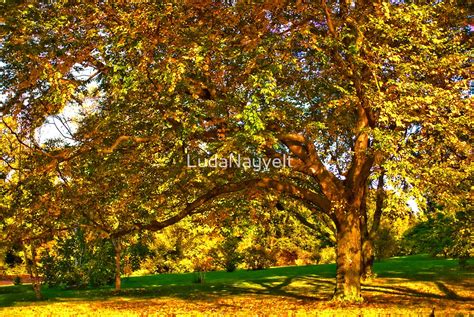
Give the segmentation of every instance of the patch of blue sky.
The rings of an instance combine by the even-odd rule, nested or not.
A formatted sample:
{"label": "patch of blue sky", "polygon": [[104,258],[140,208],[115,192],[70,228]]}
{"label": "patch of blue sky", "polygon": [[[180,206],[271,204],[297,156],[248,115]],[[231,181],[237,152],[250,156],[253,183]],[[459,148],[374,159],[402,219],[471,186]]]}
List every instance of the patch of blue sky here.
{"label": "patch of blue sky", "polygon": [[[97,102],[96,98],[91,98],[84,96],[80,103],[76,101],[71,101],[66,104],[60,113],[48,116],[45,120],[42,126],[36,129],[35,134],[36,141],[41,145],[53,140],[69,145],[77,145],[78,143],[73,134],[78,130],[80,120],[85,116],[97,110],[96,102]],[[97,81],[94,77],[96,73],[96,69],[92,67],[86,67],[80,64],[75,64],[71,69],[70,74],[77,80],[85,82],[84,90],[89,92],[96,89],[98,85]]]}

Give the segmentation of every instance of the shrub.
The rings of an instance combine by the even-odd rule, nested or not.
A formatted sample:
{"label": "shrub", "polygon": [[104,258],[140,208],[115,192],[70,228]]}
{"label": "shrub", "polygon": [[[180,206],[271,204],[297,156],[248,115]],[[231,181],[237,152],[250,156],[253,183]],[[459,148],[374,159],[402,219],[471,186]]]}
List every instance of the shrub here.
{"label": "shrub", "polygon": [[205,272],[204,272],[198,271],[200,272],[195,272],[194,277],[194,278],[193,282],[199,284],[204,284],[205,282]]}
{"label": "shrub", "polygon": [[253,246],[245,250],[243,257],[248,269],[253,270],[259,270],[268,268],[276,263],[275,257],[273,253],[266,249],[262,247],[257,245],[258,246]]}
{"label": "shrub", "polygon": [[13,280],[13,284],[16,285],[21,285],[22,283],[20,276],[16,276]]}
{"label": "shrub", "polygon": [[210,251],[210,255],[213,259],[216,266],[224,269],[228,272],[232,272],[236,270],[238,265],[242,262],[242,256],[238,250],[238,245],[242,238],[229,235],[224,240],[224,241],[215,247]]}
{"label": "shrub", "polygon": [[318,264],[324,264],[335,263],[336,261],[336,251],[334,247],[326,247],[321,249],[319,255]]}
{"label": "shrub", "polygon": [[376,259],[383,259],[391,257],[396,255],[399,251],[400,247],[399,242],[395,237],[394,232],[388,228],[380,228],[374,241],[374,251]]}
{"label": "shrub", "polygon": [[474,255],[474,249],[471,242],[473,217],[472,213],[461,211],[454,215],[450,215],[439,212],[429,215],[427,220],[420,222],[405,233],[402,242],[402,249],[405,254],[422,253],[428,253],[433,256],[438,256],[451,257],[461,259],[461,265],[464,258],[467,259]]}
{"label": "shrub", "polygon": [[153,254],[147,245],[141,241],[139,241],[139,242],[128,247],[127,252],[128,263],[130,267],[130,271],[134,271],[139,270],[142,262],[147,258],[153,255]]}
{"label": "shrub", "polygon": [[295,265],[298,258],[298,253],[296,249],[292,250],[288,249],[282,249],[284,250],[279,250],[277,254],[277,265],[287,266],[288,265]]}
{"label": "shrub", "polygon": [[110,284],[114,281],[114,250],[110,241],[99,239],[86,243],[83,231],[77,230],[69,237],[58,241],[53,250],[49,252],[44,251],[41,258],[42,270],[45,282],[50,286],[58,286],[71,289],[82,288],[89,286],[98,286]]}
{"label": "shrub", "polygon": [[10,268],[12,268],[18,265],[23,263],[23,261],[19,255],[17,254],[16,253],[14,249],[10,249],[6,252],[4,260],[5,264]]}

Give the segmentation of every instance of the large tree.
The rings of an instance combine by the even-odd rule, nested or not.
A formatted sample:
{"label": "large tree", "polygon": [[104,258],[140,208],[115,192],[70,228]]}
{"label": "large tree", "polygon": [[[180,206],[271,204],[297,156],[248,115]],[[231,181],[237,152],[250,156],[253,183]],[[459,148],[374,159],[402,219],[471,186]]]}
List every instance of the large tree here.
{"label": "large tree", "polygon": [[[360,279],[366,265],[370,265],[371,235],[377,228],[383,208],[383,191],[387,186],[415,197],[424,190],[445,191],[439,198],[455,206],[460,195],[452,184],[464,180],[469,169],[471,100],[465,96],[470,46],[461,20],[467,15],[466,8],[446,3],[323,1],[318,3],[250,4],[245,2],[155,3],[125,5],[106,3],[73,6],[67,3],[54,3],[37,5],[7,4],[2,29],[2,92],[5,97],[1,114],[21,118],[21,138],[34,151],[46,156],[46,168],[52,169],[59,164],[88,164],[92,160],[78,159],[92,153],[105,160],[130,156],[152,158],[150,168],[161,169],[155,181],[126,162],[122,172],[142,186],[154,181],[161,192],[144,196],[141,202],[159,213],[148,212],[130,227],[114,232],[117,236],[144,229],[157,230],[192,213],[222,194],[243,191],[251,195],[265,190],[300,203],[336,228],[337,258],[336,299],[360,301]],[[66,104],[84,107],[83,93],[93,81],[98,85],[98,97],[93,112],[82,121],[74,146],[49,152],[34,142],[34,129],[41,125],[47,116],[61,111]],[[289,153],[291,167],[258,171],[250,169],[191,169],[186,166],[186,155],[224,157],[233,153],[243,156],[277,158]],[[373,220],[368,217],[367,199],[371,188],[379,188]],[[160,205],[164,194],[166,207]],[[107,169],[102,162],[97,167]]]}

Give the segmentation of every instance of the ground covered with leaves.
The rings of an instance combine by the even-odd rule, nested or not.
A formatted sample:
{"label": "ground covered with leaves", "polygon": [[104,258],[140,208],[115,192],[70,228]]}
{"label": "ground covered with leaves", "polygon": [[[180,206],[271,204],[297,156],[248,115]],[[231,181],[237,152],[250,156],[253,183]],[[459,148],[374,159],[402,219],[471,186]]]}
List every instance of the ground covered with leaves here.
{"label": "ground covered with leaves", "polygon": [[378,277],[363,285],[364,303],[357,305],[347,305],[331,302],[330,298],[334,288],[335,265],[327,265],[274,268],[260,271],[214,272],[206,273],[206,278],[203,284],[194,283],[195,274],[166,274],[150,276],[125,278],[123,282],[124,290],[116,295],[111,288],[76,290],[64,290],[52,288],[44,288],[45,301],[33,301],[34,295],[29,285],[0,287],[0,315],[11,316],[50,316],[63,315],[67,316],[86,315],[116,316],[191,315],[226,315],[251,316],[255,315],[300,316],[314,315],[323,316],[358,316],[399,315],[428,316],[434,311],[435,315],[469,315],[474,310],[472,290],[474,284],[473,273],[468,269],[460,269],[455,260],[433,259],[426,256],[412,256],[392,259],[377,263],[375,269]]}

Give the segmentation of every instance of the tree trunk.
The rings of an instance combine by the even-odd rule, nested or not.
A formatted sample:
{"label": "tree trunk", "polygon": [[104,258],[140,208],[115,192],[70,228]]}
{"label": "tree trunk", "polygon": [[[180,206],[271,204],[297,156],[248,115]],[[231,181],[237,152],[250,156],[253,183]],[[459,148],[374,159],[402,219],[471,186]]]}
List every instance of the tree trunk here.
{"label": "tree trunk", "polygon": [[361,242],[362,252],[362,262],[361,275],[362,281],[370,280],[374,276],[373,272],[374,254],[374,246],[373,237],[369,230],[367,221],[368,217],[366,202],[367,187],[364,193],[362,202],[360,210],[361,214],[360,221],[360,227],[362,238]]}
{"label": "tree trunk", "polygon": [[361,275],[362,281],[367,281],[375,277],[373,270],[373,266],[375,257],[374,248],[374,237],[378,229],[383,209],[383,205],[384,193],[383,189],[384,183],[384,173],[382,172],[378,180],[378,186],[376,196],[376,204],[371,228],[369,230],[368,219],[369,217],[367,207],[367,199],[368,185],[365,186],[364,193],[362,198],[360,211],[361,213],[360,222],[362,238],[362,268]]}
{"label": "tree trunk", "polygon": [[43,297],[41,291],[41,282],[36,278],[34,278],[33,281],[33,287],[35,294],[35,298],[39,300],[41,300]]}
{"label": "tree trunk", "polygon": [[34,249],[32,251],[32,274],[32,283],[35,294],[36,299],[41,300],[43,297],[41,291],[41,279],[39,274],[37,265],[35,257],[36,255]]}
{"label": "tree trunk", "polygon": [[119,240],[118,239],[114,241],[113,242],[115,254],[115,291],[118,292],[121,290],[121,244]]}
{"label": "tree trunk", "polygon": [[43,297],[41,293],[41,278],[40,278],[38,269],[36,261],[36,250],[34,245],[33,244],[30,246],[31,252],[31,259],[28,258],[27,247],[23,245],[23,250],[28,273],[29,273],[32,280],[32,286],[35,294],[35,298],[39,300],[41,300]]}
{"label": "tree trunk", "polygon": [[362,260],[361,277],[363,281],[365,281],[369,280],[374,277],[375,277],[375,275],[373,271],[373,266],[375,257],[374,252],[374,244],[373,239],[369,238],[371,237],[366,236],[362,241]]}
{"label": "tree trunk", "polygon": [[338,220],[336,239],[337,239],[337,257],[336,262],[337,266],[336,287],[334,295],[334,300],[341,301],[358,302],[362,301],[361,292],[361,272],[362,264],[361,237],[359,213],[359,209],[349,209],[344,212],[342,216]]}

